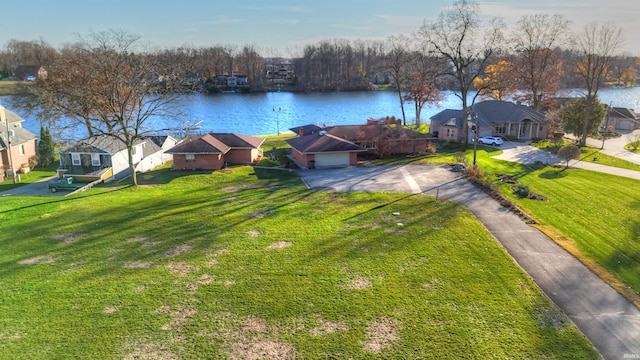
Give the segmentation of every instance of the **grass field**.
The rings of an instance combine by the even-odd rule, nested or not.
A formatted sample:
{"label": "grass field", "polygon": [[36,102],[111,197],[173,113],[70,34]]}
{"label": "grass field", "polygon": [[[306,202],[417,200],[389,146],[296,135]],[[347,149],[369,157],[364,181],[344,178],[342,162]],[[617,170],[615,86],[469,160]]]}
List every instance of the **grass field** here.
{"label": "grass field", "polygon": [[181,173],[164,169],[140,175],[141,187],[104,186],[62,199],[13,197],[0,201],[0,248],[0,359],[185,359],[208,358],[251,359],[323,359],[514,358],[598,358],[591,346],[555,305],[551,303],[464,207],[426,197],[403,194],[340,194],[307,190],[293,173],[243,167],[212,173]]}

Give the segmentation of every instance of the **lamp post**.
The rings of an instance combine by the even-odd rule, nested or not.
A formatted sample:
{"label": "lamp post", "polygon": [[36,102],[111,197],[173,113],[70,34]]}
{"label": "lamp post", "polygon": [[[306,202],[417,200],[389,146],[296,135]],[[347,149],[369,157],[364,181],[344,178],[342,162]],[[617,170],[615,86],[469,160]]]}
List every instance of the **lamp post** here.
{"label": "lamp post", "polygon": [[477,167],[477,161],[476,163],[477,155],[478,130],[477,127],[477,114],[473,114],[469,113],[467,117],[467,123],[470,130],[473,131],[474,135],[473,140],[474,144],[473,145],[473,168],[476,169]]}
{"label": "lamp post", "polygon": [[277,126],[277,134],[280,135],[279,126],[279,114],[282,110],[281,107],[274,107],[273,110],[276,114]]}
{"label": "lamp post", "polygon": [[11,147],[11,141],[10,136],[8,119],[7,119],[4,107],[0,105],[0,122],[5,122],[6,126],[7,136],[7,149],[10,171],[12,175],[13,184],[16,184],[16,176],[15,172],[13,168],[12,154]]}

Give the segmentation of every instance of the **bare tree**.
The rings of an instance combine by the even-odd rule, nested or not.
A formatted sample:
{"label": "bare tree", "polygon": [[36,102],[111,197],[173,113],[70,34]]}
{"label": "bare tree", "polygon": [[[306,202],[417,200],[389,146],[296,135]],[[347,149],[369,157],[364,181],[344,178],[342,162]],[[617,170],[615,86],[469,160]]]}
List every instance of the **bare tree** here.
{"label": "bare tree", "polygon": [[389,49],[386,54],[385,61],[387,71],[391,74],[391,78],[396,89],[397,90],[402,114],[403,124],[406,125],[406,117],[404,105],[404,98],[402,94],[408,79],[408,66],[410,59],[410,51],[408,51],[410,41],[408,37],[401,35],[390,37],[387,41]]}
{"label": "bare tree", "polygon": [[[445,59],[448,65],[443,69],[443,75],[451,79],[456,96],[461,99],[465,118],[470,117],[470,110],[478,95],[477,92],[469,104],[468,96],[473,87],[473,82],[484,70],[490,59],[500,47],[503,38],[502,31],[504,24],[498,19],[491,20],[488,26],[484,27],[479,18],[479,7],[476,1],[458,0],[446,11],[440,14],[437,20],[424,23],[420,31],[420,35],[430,53]],[[468,146],[468,127],[464,126],[463,130],[464,146]]]}
{"label": "bare tree", "polygon": [[585,26],[583,32],[577,35],[577,42],[578,50],[582,56],[577,66],[577,72],[582,80],[586,91],[586,105],[584,111],[584,118],[580,135],[580,145],[585,147],[587,137],[589,134],[592,107],[597,98],[598,91],[606,78],[610,63],[612,58],[621,45],[623,40],[620,28],[612,24],[600,24],[594,22]]}
{"label": "bare tree", "polygon": [[171,82],[161,82],[160,78],[169,71],[163,68],[150,57],[142,53],[137,53],[139,41],[138,37],[122,31],[110,30],[103,32],[91,33],[87,38],[81,38],[78,44],[66,49],[60,59],[52,64],[48,79],[35,86],[28,87],[31,94],[30,105],[50,114],[63,115],[74,120],[78,124],[85,126],[90,135],[105,135],[122,142],[127,147],[129,166],[133,184],[137,186],[136,165],[133,159],[134,144],[148,132],[156,132],[164,129],[154,129],[149,126],[154,116],[167,115],[173,108],[172,104],[179,94],[175,89],[171,88]]}
{"label": "bare tree", "polygon": [[402,97],[405,102],[410,102],[414,103],[416,116],[415,123],[416,128],[420,127],[421,123],[421,111],[425,104],[430,103],[436,103],[441,101],[441,94],[436,85],[436,79],[438,72],[438,62],[435,58],[426,56],[422,53],[414,52],[411,57],[408,72],[408,82],[407,91]]}
{"label": "bare tree", "polygon": [[559,86],[561,66],[560,60],[554,48],[564,45],[569,29],[569,22],[563,15],[536,14],[534,15],[524,15],[517,23],[511,39],[516,55],[513,68],[520,82],[528,93],[525,97],[535,109],[539,111],[542,103],[547,99],[554,98]]}

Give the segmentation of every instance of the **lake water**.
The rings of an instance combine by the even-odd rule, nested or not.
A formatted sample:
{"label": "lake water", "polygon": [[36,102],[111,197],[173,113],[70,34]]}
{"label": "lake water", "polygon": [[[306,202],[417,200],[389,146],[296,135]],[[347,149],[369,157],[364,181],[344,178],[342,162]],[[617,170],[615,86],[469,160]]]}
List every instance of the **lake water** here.
{"label": "lake water", "polygon": [[[180,119],[158,119],[156,123],[150,124],[159,127],[179,127],[183,123],[202,122],[198,132],[231,132],[252,135],[274,134],[278,132],[286,132],[290,128],[311,123],[331,125],[343,125],[364,124],[368,118],[380,118],[388,116],[402,117],[398,96],[395,92],[359,92],[305,93],[274,92],[257,94],[189,94],[182,97],[180,105],[186,116]],[[599,96],[603,103],[640,110],[640,87],[634,88],[607,88],[600,91]],[[425,106],[421,115],[422,121],[428,121],[429,117],[447,108],[461,109],[461,100],[452,93],[446,93],[440,106],[435,105]],[[40,124],[36,117],[26,117],[24,127],[38,135]],[[412,104],[406,104],[405,109],[407,121],[411,123],[415,122],[415,111]],[[560,96],[580,96],[578,89],[561,92]],[[80,137],[84,132],[79,128],[77,132],[70,132],[71,136]],[[9,107],[8,102],[0,98],[0,103]]]}

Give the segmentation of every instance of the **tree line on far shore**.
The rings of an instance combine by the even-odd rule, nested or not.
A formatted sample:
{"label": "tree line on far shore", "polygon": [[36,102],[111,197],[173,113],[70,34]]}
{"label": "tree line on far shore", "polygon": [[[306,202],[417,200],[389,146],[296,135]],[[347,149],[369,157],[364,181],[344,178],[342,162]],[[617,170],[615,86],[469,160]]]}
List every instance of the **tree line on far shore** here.
{"label": "tree line on far shore", "polygon": [[[300,51],[286,58],[273,49],[258,50],[255,46],[216,46],[205,48],[150,49],[143,46],[139,37],[126,31],[110,30],[80,36],[77,42],[55,49],[43,41],[10,41],[0,53],[0,69],[6,76],[19,64],[39,65],[46,69],[46,76],[24,85],[25,95],[18,97],[14,105],[26,111],[36,111],[41,120],[59,127],[58,119],[65,118],[87,128],[89,135],[109,135],[127,144],[134,185],[136,183],[132,152],[134,143],[147,132],[171,129],[149,129],[148,120],[159,114],[167,115],[178,96],[185,91],[201,90],[216,77],[242,74],[253,89],[263,91],[276,85],[301,91],[362,90],[387,85],[395,89],[404,115],[404,106],[415,106],[416,126],[420,125],[420,111],[425,104],[439,102],[442,89],[451,90],[458,96],[467,119],[471,119],[473,104],[480,95],[500,99],[512,96],[538,110],[553,108],[559,88],[574,87],[585,89],[583,112],[573,124],[573,132],[580,135],[583,145],[597,120],[593,115],[598,107],[598,90],[607,83],[623,86],[635,84],[639,65],[638,58],[618,53],[623,40],[621,29],[612,24],[589,23],[578,33],[569,32],[570,21],[563,16],[545,14],[523,15],[513,28],[508,29],[498,17],[482,22],[478,3],[470,0],[457,0],[435,20],[426,22],[412,34],[393,36],[385,41],[363,41],[329,40],[307,45]],[[466,147],[469,134],[463,134]]]}

